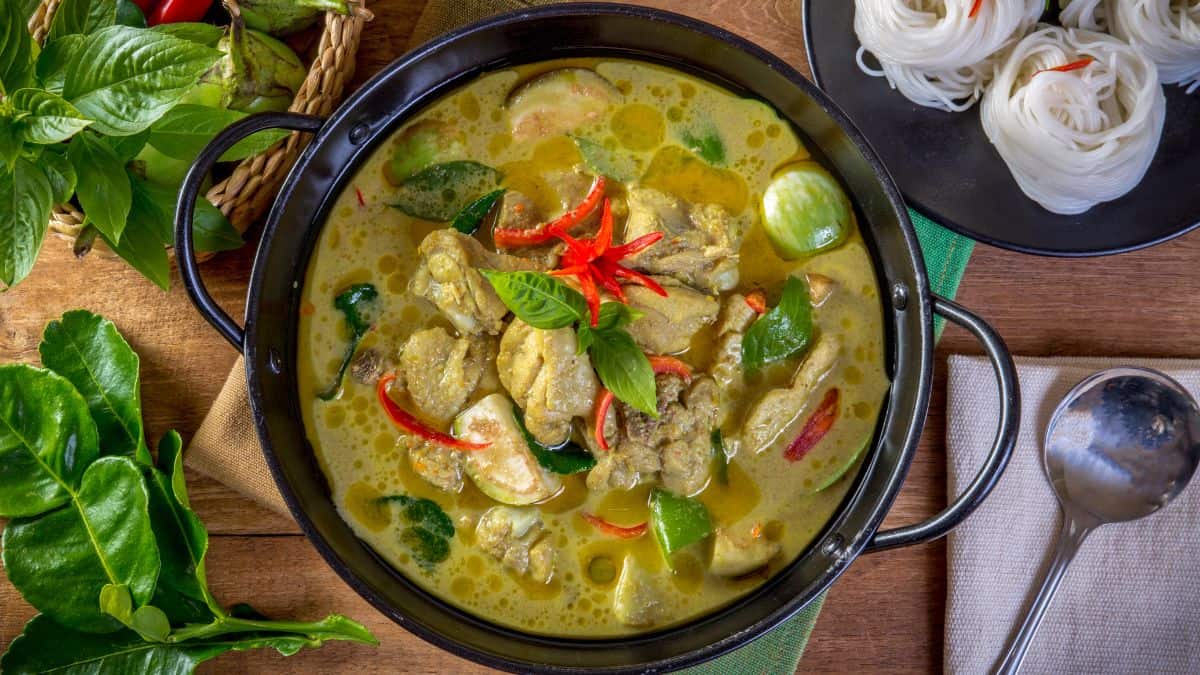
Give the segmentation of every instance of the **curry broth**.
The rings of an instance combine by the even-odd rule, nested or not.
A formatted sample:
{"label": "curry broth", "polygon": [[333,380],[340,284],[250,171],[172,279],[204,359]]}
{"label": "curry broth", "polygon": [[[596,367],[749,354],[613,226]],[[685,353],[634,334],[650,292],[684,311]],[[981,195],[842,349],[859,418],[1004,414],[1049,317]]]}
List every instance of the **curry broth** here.
{"label": "curry broth", "polygon": [[[459,126],[469,156],[503,170],[503,185],[519,189],[550,214],[572,207],[558,200],[539,175],[549,166],[571,167],[582,160],[573,142],[561,136],[532,145],[513,142],[503,110],[510,89],[537,73],[568,64],[592,68],[619,88],[626,102],[585,132],[631,157],[644,183],[680,197],[720,203],[751,227],[741,250],[739,292],[759,287],[777,291],[788,274],[816,271],[838,280],[839,291],[814,311],[816,331],[834,331],[843,339],[842,356],[823,382],[822,391],[835,383],[841,391],[839,419],[812,457],[793,464],[781,452],[811,413],[812,401],[765,453],[740,452],[730,463],[727,486],[713,479],[697,497],[706,504],[717,527],[748,519],[760,521],[783,547],[765,572],[729,579],[707,573],[699,545],[677,555],[669,569],[650,534],[631,541],[604,536],[578,514],[585,509],[621,525],[647,521],[649,486],[594,495],[584,484],[584,474],[563,476],[564,489],[540,507],[545,528],[558,552],[554,578],[546,585],[516,574],[473,546],[475,519],[493,503],[468,480],[459,495],[445,493],[414,474],[397,445],[399,432],[378,405],[373,388],[347,377],[341,397],[327,402],[315,396],[333,378],[350,335],[332,300],[351,283],[371,282],[380,290],[380,317],[361,345],[394,354],[413,331],[435,325],[451,327],[431,304],[406,291],[423,237],[446,224],[419,221],[387,205],[394,189],[385,179],[393,144],[382,145],[363,165],[333,207],[316,246],[305,281],[299,327],[299,389],[305,426],[340,512],[357,534],[406,576],[444,600],[496,623],[537,633],[584,637],[606,637],[641,632],[616,620],[611,596],[625,555],[670,581],[661,584],[670,619],[654,628],[684,621],[718,608],[752,589],[802,552],[824,526],[844,496],[858,467],[816,493],[833,465],[860,461],[858,451],[872,435],[888,383],[883,368],[883,327],[872,261],[857,231],[842,246],[807,260],[786,262],[775,255],[758,223],[757,201],[776,168],[809,156],[789,126],[764,104],[734,96],[701,80],[664,68],[628,60],[575,60],[520,67],[488,74],[437,101],[403,127],[433,119]],[[420,566],[400,543],[394,509],[376,498],[393,492],[428,498],[440,504],[456,523],[448,560],[430,569]],[[722,131],[728,168],[709,166],[679,148],[681,132],[707,123]],[[785,384],[796,364],[792,361],[773,365],[749,380],[743,403],[769,387]],[[715,338],[711,327],[701,330],[681,359],[706,370]],[[598,584],[587,571],[598,554],[608,554],[616,564],[612,580]],[[493,362],[470,401],[502,390]],[[736,405],[723,431],[732,439],[742,410]]]}

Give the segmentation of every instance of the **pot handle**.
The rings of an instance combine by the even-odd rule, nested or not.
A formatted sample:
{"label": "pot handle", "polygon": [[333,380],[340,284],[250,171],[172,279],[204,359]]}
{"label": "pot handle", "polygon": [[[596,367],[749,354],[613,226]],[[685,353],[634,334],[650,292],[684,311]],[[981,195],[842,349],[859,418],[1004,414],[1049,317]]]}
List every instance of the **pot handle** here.
{"label": "pot handle", "polygon": [[230,125],[216,135],[198,155],[185,177],[178,197],[174,221],[176,258],[184,286],[191,300],[201,314],[217,331],[239,351],[243,350],[245,330],[216,303],[207,290],[202,280],[195,255],[193,237],[193,211],[204,181],[221,155],[242,139],[256,132],[268,129],[277,128],[316,133],[322,126],[325,119],[309,115],[286,112],[252,114]]}
{"label": "pot handle", "polygon": [[1019,386],[1011,353],[994,329],[981,318],[951,300],[933,294],[933,311],[967,330],[979,340],[992,363],[999,384],[1000,396],[999,425],[992,448],[983,466],[970,484],[945,510],[926,521],[876,533],[864,549],[865,554],[908,545],[933,541],[947,534],[980,506],[999,480],[1011,457],[1019,429]]}

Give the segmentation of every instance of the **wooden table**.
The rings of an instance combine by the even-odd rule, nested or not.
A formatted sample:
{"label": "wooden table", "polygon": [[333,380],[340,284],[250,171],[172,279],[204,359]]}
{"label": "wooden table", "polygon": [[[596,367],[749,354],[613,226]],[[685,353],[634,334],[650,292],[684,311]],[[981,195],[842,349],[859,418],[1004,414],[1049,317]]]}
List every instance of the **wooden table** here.
{"label": "wooden table", "polygon": [[[1076,261],[1029,257],[979,245],[959,295],[959,301],[990,319],[1017,354],[1174,357],[1200,355],[1200,274],[1200,235],[1191,235],[1147,251],[1116,257]],[[212,479],[189,472],[193,503],[212,534],[209,574],[216,596],[225,602],[249,601],[271,616],[316,618],[334,610],[364,621],[382,641],[378,649],[336,643],[285,661],[268,651],[224,656],[205,667],[206,672],[287,672],[323,673],[480,672],[485,670],[426,644],[377,613],[336,577],[289,520],[235,494]],[[196,430],[237,355],[192,309],[175,275],[173,289],[165,295],[124,265],[93,256],[77,263],[63,242],[49,241],[31,278],[0,298],[0,362],[37,360],[36,348],[43,325],[70,308],[85,307],[113,319],[141,356],[147,429],[151,439],[174,427],[187,437]],[[800,670],[810,672],[927,672],[941,669],[946,574],[944,542],[867,556],[856,562],[832,589]],[[708,0],[657,0],[649,4],[694,15],[752,39],[807,73],[798,0]],[[906,484],[887,522],[891,525],[911,522],[936,512],[945,502],[944,412],[945,356],[950,353],[979,353],[974,340],[952,327],[939,345],[935,393],[925,435]],[[369,3],[378,18],[367,28],[357,64],[359,82],[399,55],[424,2],[383,0]],[[236,316],[241,314],[253,250],[249,247],[207,263],[204,272],[214,296]],[[0,575],[0,649],[13,639],[33,611]]]}

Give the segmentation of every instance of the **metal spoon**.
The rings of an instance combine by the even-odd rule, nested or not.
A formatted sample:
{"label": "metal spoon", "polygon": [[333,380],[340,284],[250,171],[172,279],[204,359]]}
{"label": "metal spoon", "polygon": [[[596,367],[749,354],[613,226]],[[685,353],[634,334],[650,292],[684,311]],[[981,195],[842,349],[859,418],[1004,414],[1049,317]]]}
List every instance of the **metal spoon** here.
{"label": "metal spoon", "polygon": [[1077,384],[1057,407],[1048,426],[1044,447],[1044,468],[1063,510],[1063,523],[1056,551],[1036,598],[996,669],[996,673],[1015,674],[1068,567],[1088,534],[1101,525],[1146,517],[1163,507],[1185,488],[1200,461],[1200,412],[1194,399],[1177,382],[1155,370],[1125,367],[1102,371]]}

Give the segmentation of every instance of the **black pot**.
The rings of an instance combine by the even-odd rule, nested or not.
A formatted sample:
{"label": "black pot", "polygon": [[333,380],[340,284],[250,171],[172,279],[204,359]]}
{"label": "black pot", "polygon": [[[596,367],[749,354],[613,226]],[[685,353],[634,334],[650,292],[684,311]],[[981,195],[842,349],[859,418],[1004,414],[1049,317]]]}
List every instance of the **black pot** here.
{"label": "black pot", "polygon": [[[438,38],[388,66],[353,94],[328,120],[292,113],[253,115],[227,128],[201,153],[183,185],[176,217],[177,254],[185,286],[203,316],[245,356],[252,410],[267,461],[293,516],[324,558],[355,590],[394,621],[433,643],[479,663],[517,671],[668,670],[701,662],[744,645],[789,618],[824,591],[859,554],[933,540],[944,535],[982,503],[1007,464],[1017,434],[1018,392],[1013,362],[1001,340],[984,321],[954,303],[931,294],[917,240],[895,184],[859,132],[833,103],[787,64],[757,46],[713,26],[662,11],[606,4],[570,4],[533,9],[491,18]],[[642,59],[674,67],[771,104],[805,136],[808,144],[842,179],[854,201],[885,298],[888,370],[893,382],[871,451],[843,504],[806,552],[762,586],[725,608],[681,626],[632,637],[598,640],[552,638],[522,633],[476,618],[435,598],[399,574],[358,539],[336,511],[303,429],[295,376],[301,283],[326,213],[361,162],[408,117],[447,92],[486,71],[515,64],[564,57],[597,55]],[[935,312],[971,331],[991,358],[1000,384],[1000,425],[992,451],[975,481],[944,511],[925,523],[877,532],[904,479],[922,431],[930,396]],[[267,219],[249,287],[244,330],[215,303],[200,281],[191,238],[191,214],[205,176],[225,149],[251,132],[276,127],[315,134],[291,170]]]}

